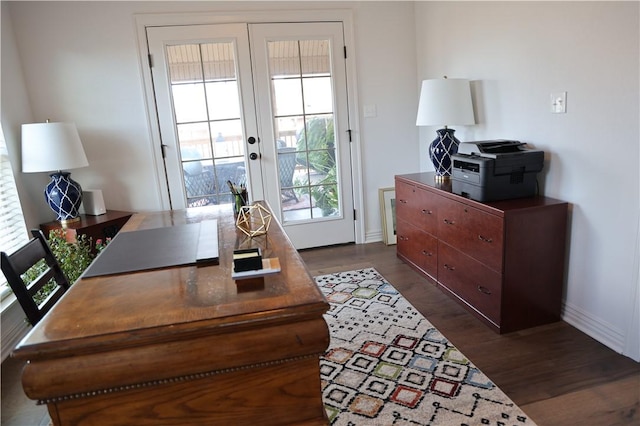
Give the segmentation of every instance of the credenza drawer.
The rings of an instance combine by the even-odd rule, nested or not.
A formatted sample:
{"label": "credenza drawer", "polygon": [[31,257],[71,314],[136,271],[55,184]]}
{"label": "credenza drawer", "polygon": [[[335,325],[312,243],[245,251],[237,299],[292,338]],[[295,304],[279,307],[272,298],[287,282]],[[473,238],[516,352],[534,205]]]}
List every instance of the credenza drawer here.
{"label": "credenza drawer", "polygon": [[499,217],[458,202],[442,197],[438,210],[438,229],[437,234],[439,239],[467,254],[498,272],[502,273],[503,251],[503,237],[504,231],[503,220]]}
{"label": "credenza drawer", "polygon": [[440,197],[430,192],[412,185],[400,181],[396,186],[396,217],[403,220],[432,234],[435,234],[437,227],[437,206]]}
{"label": "credenza drawer", "polygon": [[432,236],[402,220],[397,220],[397,251],[429,275],[435,280],[437,279],[437,240]]}
{"label": "credenza drawer", "polygon": [[501,286],[502,278],[500,274],[443,242],[438,241],[438,282],[465,301],[475,309],[497,325],[500,326],[501,304]]}

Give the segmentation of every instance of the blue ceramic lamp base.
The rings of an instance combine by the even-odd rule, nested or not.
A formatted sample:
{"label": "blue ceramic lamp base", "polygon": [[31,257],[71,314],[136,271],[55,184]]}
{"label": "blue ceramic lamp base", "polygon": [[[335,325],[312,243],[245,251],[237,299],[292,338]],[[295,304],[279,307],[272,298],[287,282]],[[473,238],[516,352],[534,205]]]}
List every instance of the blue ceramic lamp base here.
{"label": "blue ceramic lamp base", "polygon": [[50,207],[56,214],[57,218],[62,224],[69,223],[79,220],[79,210],[82,200],[82,189],[80,184],[70,178],[70,172],[57,172],[50,174],[51,180],[46,187],[44,192],[46,201]]}
{"label": "blue ceramic lamp base", "polygon": [[455,130],[447,128],[437,130],[438,137],[430,143],[429,150],[430,158],[434,166],[436,178],[436,180],[446,180],[450,178],[452,173],[452,162],[451,155],[457,153],[459,142],[454,136]]}

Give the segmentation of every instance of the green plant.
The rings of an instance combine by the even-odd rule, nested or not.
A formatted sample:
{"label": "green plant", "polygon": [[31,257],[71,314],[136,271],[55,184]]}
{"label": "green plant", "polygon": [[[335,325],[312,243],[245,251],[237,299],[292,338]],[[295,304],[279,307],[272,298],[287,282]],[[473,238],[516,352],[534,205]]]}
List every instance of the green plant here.
{"label": "green plant", "polygon": [[306,165],[320,173],[327,173],[335,167],[335,149],[334,126],[332,118],[322,118],[316,117],[307,122],[305,128],[299,134],[297,138],[297,162],[301,164]]}
{"label": "green plant", "polygon": [[[43,258],[28,270],[22,275],[22,279],[27,283],[29,283],[37,278],[41,274],[46,270],[46,264]],[[43,286],[34,296],[34,299],[39,306],[46,298],[55,288],[56,284],[55,280],[51,279],[48,283]]]}
{"label": "green plant", "polygon": [[298,135],[297,144],[297,162],[306,165],[311,169],[323,176],[321,180],[309,188],[309,192],[314,199],[317,207],[321,209],[324,216],[328,216],[336,212],[338,208],[338,188],[336,178],[335,143],[334,126],[332,117],[315,117],[307,122],[304,130]]}
{"label": "green plant", "polygon": [[91,263],[95,257],[92,252],[92,240],[85,235],[81,234],[76,236],[76,241],[72,243],[66,241],[63,230],[55,230],[50,232],[48,242],[51,249],[70,283],[74,283]]}
{"label": "green plant", "polygon": [[316,206],[320,208],[324,216],[328,216],[334,214],[338,208],[338,195],[336,179],[336,174],[335,169],[330,170],[326,177],[321,180],[317,186],[311,186],[311,193],[316,202]]}
{"label": "green plant", "polygon": [[[66,242],[64,230],[51,230],[48,239],[48,243],[53,253],[69,282],[73,284],[92,262],[95,256],[92,252],[92,240],[85,235],[78,235],[75,242]],[[35,279],[46,270],[46,265],[43,259],[24,274],[22,278],[28,283]],[[35,301],[39,304],[43,302],[46,298],[56,287],[56,283],[52,278],[34,297]],[[98,251],[102,250],[108,241],[104,244],[99,240],[95,243]]]}
{"label": "green plant", "polygon": [[98,253],[99,253],[105,249],[107,245],[111,240],[111,238],[107,238],[103,241],[102,239],[97,239],[95,243],[95,248]]}

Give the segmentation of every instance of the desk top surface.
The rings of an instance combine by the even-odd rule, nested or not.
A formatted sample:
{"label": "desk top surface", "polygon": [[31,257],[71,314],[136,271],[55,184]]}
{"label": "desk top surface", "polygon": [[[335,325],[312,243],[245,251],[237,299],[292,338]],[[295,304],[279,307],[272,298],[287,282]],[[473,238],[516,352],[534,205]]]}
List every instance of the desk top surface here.
{"label": "desk top surface", "polygon": [[[33,360],[113,350],[160,340],[177,340],[197,337],[199,334],[224,333],[268,323],[285,322],[293,318],[321,316],[329,307],[299,255],[276,220],[272,221],[267,235],[250,238],[236,228],[230,205],[151,213],[137,213],[131,217],[121,232],[181,225],[215,218],[218,223],[219,265],[173,267],[162,269],[80,279],[18,346],[14,352],[15,357]],[[282,269],[280,273],[265,276],[262,283],[237,282],[231,278],[233,249],[260,247],[265,258],[278,257]]]}

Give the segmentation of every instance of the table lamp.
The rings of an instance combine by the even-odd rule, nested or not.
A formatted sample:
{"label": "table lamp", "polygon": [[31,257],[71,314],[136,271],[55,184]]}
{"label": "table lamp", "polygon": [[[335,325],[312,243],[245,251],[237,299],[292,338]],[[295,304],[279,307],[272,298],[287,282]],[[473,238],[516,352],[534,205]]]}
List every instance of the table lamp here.
{"label": "table lamp", "polygon": [[88,162],[75,125],[70,123],[52,123],[48,120],[44,123],[22,124],[22,172],[26,173],[37,172],[54,172],[50,174],[51,180],[44,191],[46,201],[55,214],[62,225],[80,220],[78,210],[82,201],[82,189],[80,185],[70,178],[70,173],[62,170],[78,168],[88,166]]}
{"label": "table lamp", "polygon": [[465,79],[450,79],[445,76],[443,79],[436,79],[424,80],[422,84],[417,115],[416,126],[436,125],[445,127],[437,130],[437,138],[430,143],[429,150],[430,158],[435,168],[436,180],[445,180],[450,178],[452,169],[451,155],[457,153],[459,142],[454,135],[455,130],[448,128],[449,125],[473,125],[475,121],[469,81]]}

